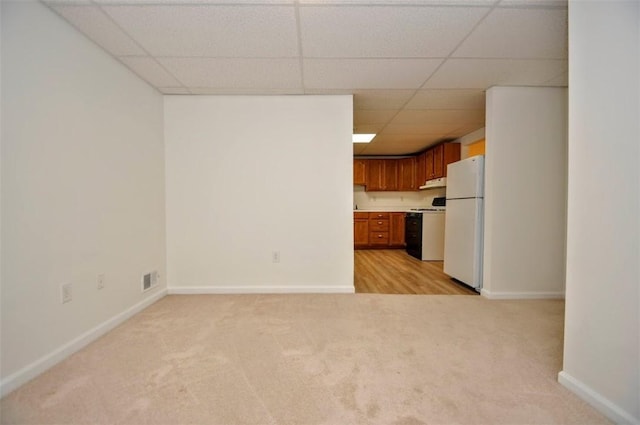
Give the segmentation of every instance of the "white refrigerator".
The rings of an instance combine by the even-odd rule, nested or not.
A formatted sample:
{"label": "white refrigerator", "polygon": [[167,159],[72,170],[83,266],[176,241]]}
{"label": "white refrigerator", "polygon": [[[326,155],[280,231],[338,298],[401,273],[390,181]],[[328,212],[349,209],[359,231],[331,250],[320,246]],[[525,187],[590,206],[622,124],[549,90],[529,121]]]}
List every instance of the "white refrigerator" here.
{"label": "white refrigerator", "polygon": [[484,156],[480,155],[449,164],[447,170],[445,229],[444,264],[444,273],[472,287],[479,292],[482,287],[483,214],[484,180]]}

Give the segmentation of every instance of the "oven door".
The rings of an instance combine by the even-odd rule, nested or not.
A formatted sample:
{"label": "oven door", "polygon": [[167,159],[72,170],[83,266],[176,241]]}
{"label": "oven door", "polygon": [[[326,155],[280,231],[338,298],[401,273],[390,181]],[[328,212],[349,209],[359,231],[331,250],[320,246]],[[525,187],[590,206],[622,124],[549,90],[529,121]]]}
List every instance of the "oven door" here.
{"label": "oven door", "polygon": [[406,213],[405,218],[405,234],[406,250],[409,255],[421,260],[422,252],[422,213]]}

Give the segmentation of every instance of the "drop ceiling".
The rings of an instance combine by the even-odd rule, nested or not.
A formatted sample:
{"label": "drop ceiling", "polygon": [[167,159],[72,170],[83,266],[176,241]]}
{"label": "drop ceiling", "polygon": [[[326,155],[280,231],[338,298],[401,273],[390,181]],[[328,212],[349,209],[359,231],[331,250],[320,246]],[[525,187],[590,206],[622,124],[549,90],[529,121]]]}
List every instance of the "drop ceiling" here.
{"label": "drop ceiling", "polygon": [[485,126],[485,90],[493,85],[567,86],[567,0],[263,0],[41,0],[88,37],[161,92],[168,95],[237,94],[354,94],[354,132],[378,134],[370,144],[354,144],[354,155],[401,155],[417,152],[442,140],[460,137]]}

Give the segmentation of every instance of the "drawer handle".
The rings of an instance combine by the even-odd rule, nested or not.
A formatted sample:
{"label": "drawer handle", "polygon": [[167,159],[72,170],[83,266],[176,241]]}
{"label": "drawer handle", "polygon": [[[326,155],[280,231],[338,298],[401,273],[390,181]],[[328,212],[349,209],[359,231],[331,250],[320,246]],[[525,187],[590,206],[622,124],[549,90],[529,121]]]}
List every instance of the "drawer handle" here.
{"label": "drawer handle", "polygon": [[380,225],[383,223],[380,221],[378,221],[378,224]]}
{"label": "drawer handle", "polygon": [[382,238],[383,236],[382,235],[378,235],[378,238]]}

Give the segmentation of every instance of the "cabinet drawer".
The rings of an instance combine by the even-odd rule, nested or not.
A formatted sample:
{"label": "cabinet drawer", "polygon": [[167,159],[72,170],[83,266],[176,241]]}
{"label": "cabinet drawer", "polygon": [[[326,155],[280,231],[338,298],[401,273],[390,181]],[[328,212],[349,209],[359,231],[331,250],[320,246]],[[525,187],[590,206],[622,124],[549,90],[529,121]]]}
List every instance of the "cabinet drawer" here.
{"label": "cabinet drawer", "polygon": [[368,219],[370,213],[366,212],[354,212],[354,219]]}
{"label": "cabinet drawer", "polygon": [[370,218],[369,223],[369,228],[371,232],[388,232],[389,230],[389,220],[384,219],[376,220],[371,220]]}
{"label": "cabinet drawer", "polygon": [[389,219],[389,213],[387,212],[371,212],[373,213],[369,213],[369,219],[372,220],[384,219],[387,220]]}
{"label": "cabinet drawer", "polygon": [[389,241],[389,233],[387,232],[371,232],[370,235],[369,240],[369,244],[372,245],[388,245]]}

